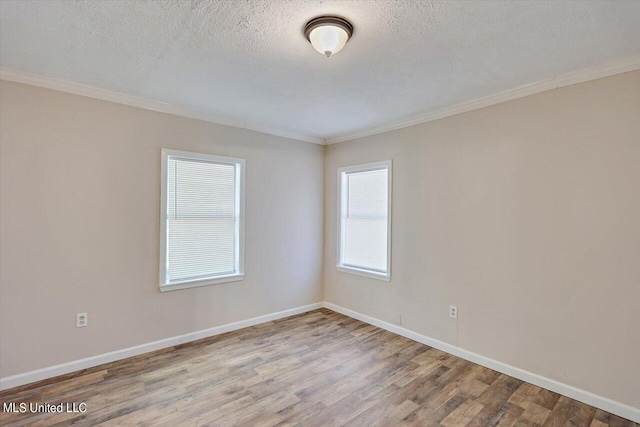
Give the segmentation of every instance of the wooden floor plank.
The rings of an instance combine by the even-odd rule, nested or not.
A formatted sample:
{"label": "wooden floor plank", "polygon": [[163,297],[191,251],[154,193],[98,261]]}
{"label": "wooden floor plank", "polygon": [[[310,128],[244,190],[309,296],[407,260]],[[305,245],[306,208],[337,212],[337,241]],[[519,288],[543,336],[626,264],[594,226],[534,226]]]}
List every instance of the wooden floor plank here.
{"label": "wooden floor plank", "polygon": [[87,403],[87,413],[0,413],[0,425],[7,426],[183,426],[375,426],[464,427],[497,426],[505,427],[524,426],[640,427],[632,422],[578,402],[326,309],[310,312],[92,368],[0,392],[0,402]]}
{"label": "wooden floor plank", "polygon": [[590,425],[595,415],[596,408],[587,405],[563,396],[561,396],[544,426],[547,427],[555,427],[566,426],[566,427]]}

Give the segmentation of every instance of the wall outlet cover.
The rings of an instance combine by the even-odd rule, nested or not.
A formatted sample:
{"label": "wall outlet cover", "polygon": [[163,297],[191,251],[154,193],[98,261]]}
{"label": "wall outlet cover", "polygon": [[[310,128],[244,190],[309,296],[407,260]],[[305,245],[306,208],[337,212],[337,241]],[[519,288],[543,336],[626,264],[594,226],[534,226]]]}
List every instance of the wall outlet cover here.
{"label": "wall outlet cover", "polygon": [[88,326],[88,315],[85,311],[85,313],[77,313],[76,318],[76,327],[79,328]]}
{"label": "wall outlet cover", "polygon": [[457,319],[458,317],[458,311],[457,306],[454,305],[450,305],[449,310],[449,314],[451,318],[453,318]]}

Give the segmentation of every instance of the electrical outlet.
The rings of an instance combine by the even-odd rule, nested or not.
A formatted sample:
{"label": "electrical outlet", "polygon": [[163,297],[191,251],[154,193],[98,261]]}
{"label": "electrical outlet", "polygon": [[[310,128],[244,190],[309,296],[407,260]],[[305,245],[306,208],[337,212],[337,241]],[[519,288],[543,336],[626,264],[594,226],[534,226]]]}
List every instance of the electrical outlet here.
{"label": "electrical outlet", "polygon": [[457,319],[458,317],[458,311],[457,306],[453,305],[450,305],[449,310],[449,316],[452,318]]}
{"label": "electrical outlet", "polygon": [[401,325],[402,324],[402,320],[401,313],[397,312],[396,314],[395,312],[395,322],[397,325]]}
{"label": "electrical outlet", "polygon": [[76,327],[79,328],[88,326],[88,314],[86,313],[77,313],[76,318]]}

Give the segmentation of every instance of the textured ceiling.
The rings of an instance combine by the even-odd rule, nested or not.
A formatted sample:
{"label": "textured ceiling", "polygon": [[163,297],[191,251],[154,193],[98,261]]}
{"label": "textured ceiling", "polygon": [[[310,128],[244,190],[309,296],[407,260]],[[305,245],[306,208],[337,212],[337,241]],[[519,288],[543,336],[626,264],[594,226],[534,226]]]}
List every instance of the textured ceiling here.
{"label": "textured ceiling", "polygon": [[[16,1],[0,0],[0,66],[76,82],[185,107],[223,117],[314,136],[330,138],[379,126],[438,108],[474,99],[572,71],[640,54],[640,1],[508,2],[504,1],[449,2],[396,0],[376,1],[282,0],[260,1],[101,1]],[[306,21],[321,14],[336,14],[348,18],[355,26],[354,36],[341,53],[329,59],[317,53],[301,34]]]}

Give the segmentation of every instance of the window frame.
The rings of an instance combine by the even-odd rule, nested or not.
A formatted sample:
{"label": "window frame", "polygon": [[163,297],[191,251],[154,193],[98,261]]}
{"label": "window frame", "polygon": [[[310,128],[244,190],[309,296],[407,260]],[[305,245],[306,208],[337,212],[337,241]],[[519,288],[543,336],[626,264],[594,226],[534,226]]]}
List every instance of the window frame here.
{"label": "window frame", "polygon": [[[246,159],[161,148],[161,193],[160,216],[159,286],[161,292],[171,291],[218,284],[243,280],[245,276],[244,268],[245,254],[245,210],[246,180]],[[168,252],[167,243],[167,207],[168,199],[167,194],[168,178],[167,174],[169,157],[191,160],[235,165],[239,172],[235,179],[240,181],[236,183],[236,208],[239,218],[239,222],[236,232],[237,244],[236,255],[236,270],[233,274],[214,276],[204,278],[167,282],[167,258]]]}
{"label": "window frame", "polygon": [[[337,175],[337,259],[336,268],[338,271],[385,281],[391,281],[392,219],[392,160],[387,160],[376,162],[342,167],[338,168]],[[350,173],[372,171],[381,169],[387,169],[387,264],[386,273],[351,266],[343,264],[344,244],[343,238],[344,234],[344,227],[342,219],[347,195],[343,193],[343,177]]]}

